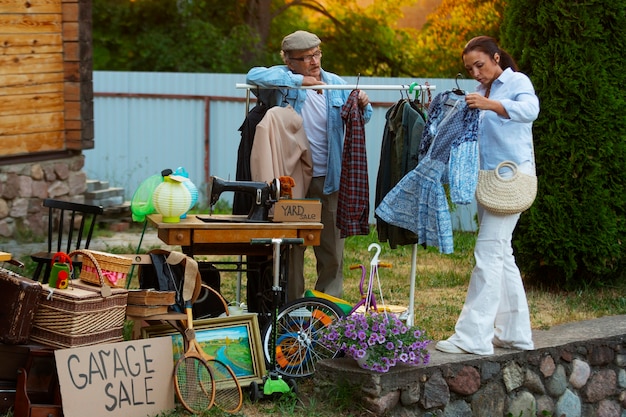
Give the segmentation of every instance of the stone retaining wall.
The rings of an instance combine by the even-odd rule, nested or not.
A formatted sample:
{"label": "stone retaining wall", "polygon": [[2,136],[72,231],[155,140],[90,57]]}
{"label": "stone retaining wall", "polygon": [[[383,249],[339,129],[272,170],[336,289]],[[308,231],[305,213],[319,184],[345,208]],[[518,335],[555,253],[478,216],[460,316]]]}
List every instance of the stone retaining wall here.
{"label": "stone retaining wall", "polygon": [[47,213],[41,205],[44,198],[55,198],[82,203],[84,199],[87,177],[83,169],[85,157],[81,154],[57,160],[0,166],[0,237],[16,237],[25,233],[44,237],[47,233]]}
{"label": "stone retaining wall", "polygon": [[544,332],[534,332],[536,351],[520,351],[497,349],[493,356],[481,356],[466,354],[451,355],[432,350],[430,363],[422,367],[397,366],[387,373],[379,374],[360,369],[354,360],[345,358],[321,361],[316,374],[316,389],[320,392],[336,392],[341,385],[355,391],[355,405],[363,407],[375,416],[404,417],[444,416],[449,417],[529,417],[533,416],[572,417],[626,417],[626,316],[615,316],[558,327]]}

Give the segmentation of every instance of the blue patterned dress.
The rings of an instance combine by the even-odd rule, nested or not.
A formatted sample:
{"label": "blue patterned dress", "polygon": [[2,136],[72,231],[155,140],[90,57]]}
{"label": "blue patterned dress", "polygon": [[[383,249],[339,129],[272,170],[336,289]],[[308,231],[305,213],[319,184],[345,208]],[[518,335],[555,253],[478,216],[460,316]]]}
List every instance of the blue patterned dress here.
{"label": "blue patterned dress", "polygon": [[472,201],[476,186],[478,167],[478,134],[479,111],[466,106],[464,97],[449,91],[437,95],[431,104],[422,140],[420,144],[420,160],[417,166],[400,180],[383,199],[375,211],[376,215],[387,223],[410,230],[418,236],[418,243],[436,247],[443,253],[453,253],[452,223],[444,184],[449,184],[451,201],[457,204],[466,204]]}

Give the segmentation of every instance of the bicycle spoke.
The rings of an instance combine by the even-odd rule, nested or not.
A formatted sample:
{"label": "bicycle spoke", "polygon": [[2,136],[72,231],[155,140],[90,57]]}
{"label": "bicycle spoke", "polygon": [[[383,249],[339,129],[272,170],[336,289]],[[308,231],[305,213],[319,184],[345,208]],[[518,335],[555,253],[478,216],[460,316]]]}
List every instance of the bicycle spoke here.
{"label": "bicycle spoke", "polygon": [[[322,359],[334,357],[337,353],[318,343],[318,332],[344,313],[338,307],[328,301],[315,298],[305,298],[284,306],[277,319],[277,342],[275,347],[277,370],[287,376],[308,376],[315,372],[316,362]],[[269,357],[269,332],[272,327],[268,327],[264,341],[266,358]]]}

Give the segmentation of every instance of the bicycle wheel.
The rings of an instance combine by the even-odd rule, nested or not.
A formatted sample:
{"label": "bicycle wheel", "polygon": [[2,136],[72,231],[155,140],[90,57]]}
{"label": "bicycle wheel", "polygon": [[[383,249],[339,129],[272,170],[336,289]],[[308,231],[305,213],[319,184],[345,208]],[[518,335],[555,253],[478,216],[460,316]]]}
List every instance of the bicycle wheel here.
{"label": "bicycle wheel", "polygon": [[344,316],[343,311],[333,303],[323,299],[310,297],[298,299],[288,303],[279,310],[277,316],[277,338],[275,347],[271,347],[272,329],[272,323],[268,323],[263,332],[263,346],[266,363],[271,364],[272,360],[271,353],[276,354],[276,371],[281,374],[292,377],[303,377],[312,375],[315,371],[315,365],[319,360],[336,357],[340,352],[328,348],[318,342],[319,336],[318,332],[340,317]]}

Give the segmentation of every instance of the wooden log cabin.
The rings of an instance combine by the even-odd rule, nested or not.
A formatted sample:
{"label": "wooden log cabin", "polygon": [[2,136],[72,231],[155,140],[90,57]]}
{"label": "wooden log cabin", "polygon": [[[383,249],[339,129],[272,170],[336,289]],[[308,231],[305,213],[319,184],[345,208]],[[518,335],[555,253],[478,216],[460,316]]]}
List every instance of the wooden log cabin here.
{"label": "wooden log cabin", "polygon": [[86,187],[86,177],[82,170],[84,163],[82,150],[94,148],[92,64],[91,0],[0,0],[0,236],[13,236],[26,230],[41,235],[44,221],[41,203],[43,198],[52,197],[80,202]]}

